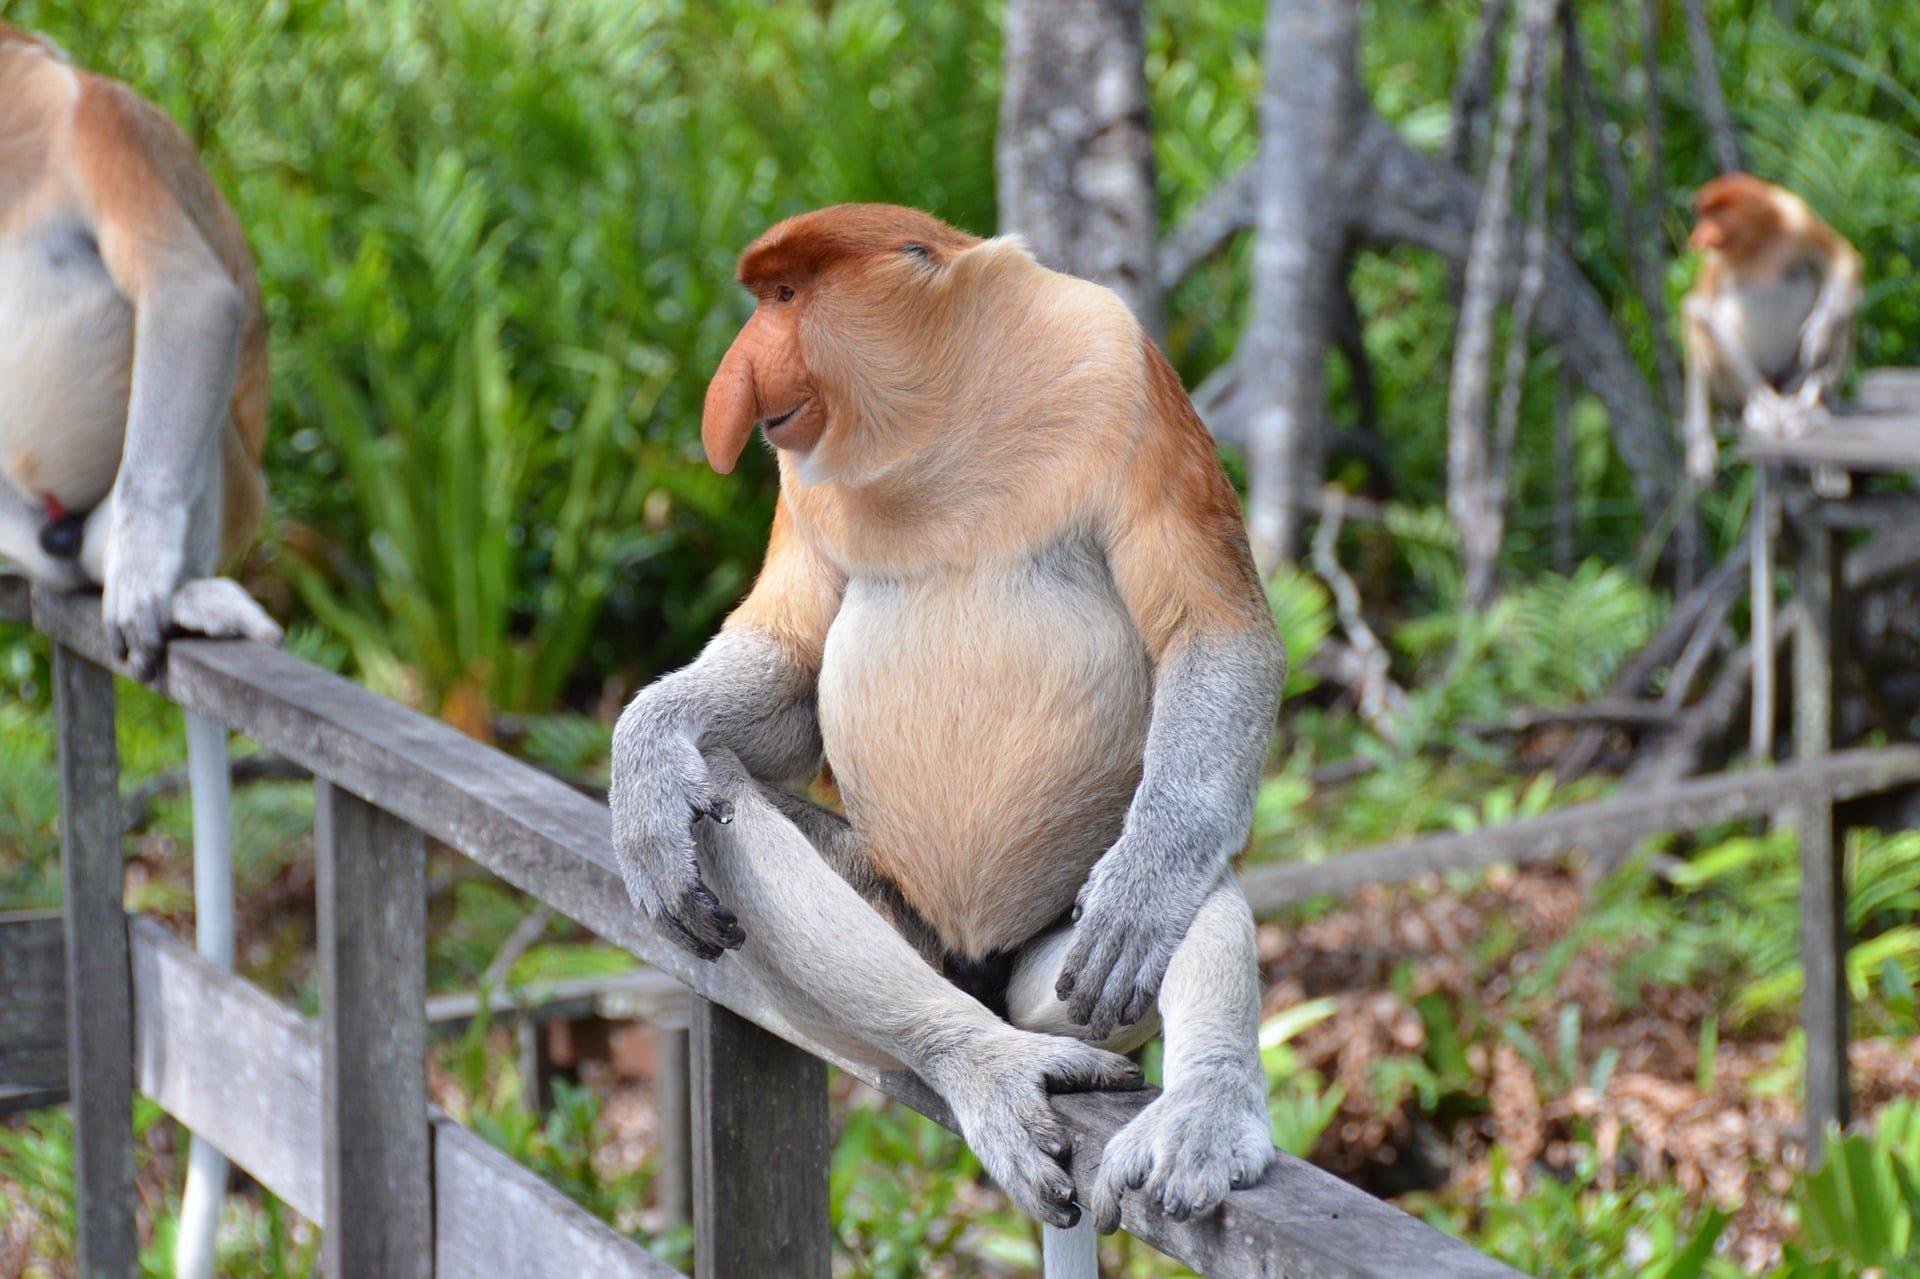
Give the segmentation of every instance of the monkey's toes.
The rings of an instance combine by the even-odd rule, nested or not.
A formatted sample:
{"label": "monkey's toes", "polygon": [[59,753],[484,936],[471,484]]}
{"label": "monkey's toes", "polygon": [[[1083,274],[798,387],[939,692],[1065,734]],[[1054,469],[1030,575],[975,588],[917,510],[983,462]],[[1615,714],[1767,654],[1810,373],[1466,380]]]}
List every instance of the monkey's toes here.
{"label": "monkey's toes", "polygon": [[1091,1197],[1096,1229],[1108,1234],[1120,1226],[1123,1198],[1130,1192],[1141,1193],[1176,1222],[1215,1211],[1231,1190],[1254,1184],[1272,1162],[1273,1150],[1263,1100],[1229,1082],[1163,1095],[1114,1136],[1103,1153]]}
{"label": "monkey's toes", "polygon": [[1046,1090],[1051,1093],[1136,1089],[1142,1086],[1143,1078],[1138,1066],[1125,1057],[1091,1045],[1069,1041],[1044,1068],[1043,1075]]}
{"label": "monkey's toes", "polygon": [[746,935],[733,911],[721,903],[705,883],[697,878],[675,906],[664,912],[662,917],[674,939],[702,959],[715,960],[726,950],[737,949],[745,943]]}

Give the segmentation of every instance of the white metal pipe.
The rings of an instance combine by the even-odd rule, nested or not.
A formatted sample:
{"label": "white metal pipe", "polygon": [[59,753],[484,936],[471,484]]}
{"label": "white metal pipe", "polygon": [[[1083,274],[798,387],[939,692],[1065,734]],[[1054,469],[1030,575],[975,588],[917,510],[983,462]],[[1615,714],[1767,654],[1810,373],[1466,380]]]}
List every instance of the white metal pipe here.
{"label": "white metal pipe", "polygon": [[1090,1214],[1083,1210],[1079,1223],[1067,1231],[1043,1224],[1043,1256],[1042,1273],[1045,1279],[1099,1279],[1098,1237]]}
{"label": "white metal pipe", "polygon": [[[196,939],[198,952],[228,971],[234,964],[234,899],[230,837],[230,784],[228,738],[224,725],[187,711],[188,764],[192,814]],[[228,1176],[228,1159],[203,1138],[193,1136],[175,1251],[176,1279],[213,1279],[215,1268],[215,1239]]]}

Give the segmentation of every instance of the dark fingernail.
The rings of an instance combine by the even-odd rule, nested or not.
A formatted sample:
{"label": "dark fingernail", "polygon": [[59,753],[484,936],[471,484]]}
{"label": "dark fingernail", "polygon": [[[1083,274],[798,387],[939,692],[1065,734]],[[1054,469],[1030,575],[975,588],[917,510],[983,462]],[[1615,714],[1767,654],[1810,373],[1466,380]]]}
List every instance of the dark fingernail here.
{"label": "dark fingernail", "polygon": [[1079,922],[1083,914],[1083,907],[1077,903],[1070,912],[1070,922],[1075,923]]}
{"label": "dark fingernail", "polygon": [[710,811],[715,820],[722,825],[731,824],[734,817],[734,806],[730,800],[723,798],[717,798],[711,806]]}

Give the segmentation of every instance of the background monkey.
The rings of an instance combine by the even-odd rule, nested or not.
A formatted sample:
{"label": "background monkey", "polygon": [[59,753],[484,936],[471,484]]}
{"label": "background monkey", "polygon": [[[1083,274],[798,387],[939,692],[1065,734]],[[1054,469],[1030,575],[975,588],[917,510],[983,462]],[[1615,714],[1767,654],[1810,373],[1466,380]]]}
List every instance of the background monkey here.
{"label": "background monkey", "polygon": [[1689,243],[1706,254],[1704,265],[1684,304],[1687,378],[1684,425],[1688,474],[1699,483],[1711,481],[1716,465],[1709,396],[1741,414],[1748,429],[1767,435],[1798,434],[1820,422],[1823,404],[1844,376],[1850,356],[1853,321],[1861,299],[1861,262],[1853,247],[1790,192],[1743,173],[1730,173],[1707,183],[1694,197],[1699,218]]}
{"label": "background monkey", "polygon": [[[0,554],[42,584],[64,589],[90,582],[104,585],[103,618],[114,651],[151,677],[170,628],[277,643],[280,630],[236,582],[208,575],[247,546],[264,513],[266,493],[261,464],[267,403],[266,332],[255,268],[238,223],[200,167],[186,138],[164,114],[123,85],[79,70],[49,44],[0,22]],[[187,717],[194,813],[196,922],[200,951],[228,967],[232,956],[232,887],[227,835],[227,743],[223,727],[191,713]],[[194,1140],[174,1260],[180,1279],[210,1279],[227,1162],[210,1144]]]}
{"label": "background monkey", "polygon": [[279,629],[236,583],[209,575],[246,546],[264,514],[266,490],[261,466],[267,398],[266,334],[255,270],[238,223],[198,164],[187,140],[166,116],[122,84],[77,69],[49,44],[0,22],[0,479],[0,553],[41,583],[70,588],[89,580],[104,587],[103,615],[115,651],[149,674],[156,668],[169,628],[277,642]]}
{"label": "background monkey", "polygon": [[[670,937],[707,959],[731,949],[802,1023],[851,1052],[907,1064],[941,1092],[984,1165],[1024,1209],[1059,1227],[1077,1220],[1063,1131],[1044,1098],[1049,1086],[1116,1086],[1133,1072],[1111,1052],[1149,1037],[1156,1000],[1166,1031],[1166,1092],[1111,1141],[1088,1202],[1102,1231],[1118,1227],[1123,1196],[1138,1187],[1181,1219],[1260,1177],[1273,1156],[1256,1041],[1260,991],[1251,915],[1227,862],[1245,842],[1286,664],[1251,558],[1237,502],[1177,376],[1113,293],[1040,267],[1017,240],[982,241],[910,209],[844,205],[781,222],[744,253],[738,276],[759,303],[708,388],[701,435],[711,464],[729,472],[757,425],[778,451],[782,493],[757,584],[696,662],[641,691],[616,730],[612,800],[616,849],[631,896]],[[780,788],[811,778],[825,753],[846,803],[847,821]]]}

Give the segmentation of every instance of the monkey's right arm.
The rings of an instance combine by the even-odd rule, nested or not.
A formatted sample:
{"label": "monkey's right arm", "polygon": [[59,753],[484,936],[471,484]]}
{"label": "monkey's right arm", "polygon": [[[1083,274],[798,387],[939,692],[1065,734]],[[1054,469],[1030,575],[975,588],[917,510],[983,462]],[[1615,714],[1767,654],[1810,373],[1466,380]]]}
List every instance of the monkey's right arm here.
{"label": "monkey's right arm", "polygon": [[697,820],[730,821],[731,812],[713,796],[701,748],[721,745],[732,751],[755,777],[771,781],[803,780],[817,766],[822,750],[814,695],[826,631],[837,609],[845,582],[795,534],[783,500],[776,511],[766,562],[753,590],[695,662],[643,688],[622,715],[614,736],[610,797],[615,851],[630,897],[671,939],[701,958],[712,959],[745,941],[737,919],[700,879],[691,828]]}

